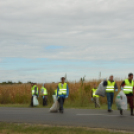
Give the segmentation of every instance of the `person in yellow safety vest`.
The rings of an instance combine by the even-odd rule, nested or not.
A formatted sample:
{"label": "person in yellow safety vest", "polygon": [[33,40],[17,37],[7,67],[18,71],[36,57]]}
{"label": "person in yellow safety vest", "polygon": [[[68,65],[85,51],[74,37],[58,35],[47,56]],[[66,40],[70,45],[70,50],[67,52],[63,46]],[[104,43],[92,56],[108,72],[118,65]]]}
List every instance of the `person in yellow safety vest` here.
{"label": "person in yellow safety vest", "polygon": [[46,87],[45,89],[45,84],[43,84],[43,86],[41,88],[41,92],[43,100],[43,106],[47,105],[47,99],[48,93]]}
{"label": "person in yellow safety vest", "polygon": [[55,89],[54,94],[55,95],[57,96],[57,89]]}
{"label": "person in yellow safety vest", "polygon": [[93,87],[92,92],[91,96],[92,96],[91,100],[94,101],[95,105],[95,108],[99,107],[100,108],[99,95],[95,95],[97,88],[96,84],[94,84],[94,89]]}
{"label": "person in yellow safety vest", "polygon": [[37,84],[35,83],[31,83],[31,90],[32,94],[31,103],[32,108],[33,106],[33,96],[37,96],[38,99],[39,94]]}
{"label": "person in yellow safety vest", "polygon": [[[129,73],[128,75],[128,79],[126,79],[122,82],[121,87],[121,89],[125,94],[127,98],[127,103],[128,101],[131,111],[131,116],[134,116],[133,111],[134,105],[134,101],[133,103],[134,99],[133,96],[134,98],[133,94],[134,96],[134,84],[133,77],[133,73]],[[120,114],[123,115],[123,111],[124,110],[120,109]]]}
{"label": "person in yellow safety vest", "polygon": [[67,98],[68,98],[69,92],[68,84],[66,82],[65,84],[65,79],[63,76],[61,79],[61,83],[58,84],[57,91],[57,98],[60,106],[59,109],[60,113],[63,113],[63,105],[66,97]]}
{"label": "person in yellow safety vest", "polygon": [[107,102],[108,102],[108,112],[112,112],[112,107],[114,95],[114,90],[117,91],[118,91],[118,88],[116,83],[113,78],[114,78],[112,74],[109,78],[109,80],[103,82],[103,86],[106,86]]}

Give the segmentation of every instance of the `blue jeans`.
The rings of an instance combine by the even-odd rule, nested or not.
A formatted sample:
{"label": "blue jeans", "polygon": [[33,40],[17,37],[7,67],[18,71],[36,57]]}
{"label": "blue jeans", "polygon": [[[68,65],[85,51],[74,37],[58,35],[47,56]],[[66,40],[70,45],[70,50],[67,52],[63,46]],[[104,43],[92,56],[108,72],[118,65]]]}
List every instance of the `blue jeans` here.
{"label": "blue jeans", "polygon": [[115,93],[107,93],[107,98],[108,106],[108,110],[111,110],[113,102],[114,94]]}
{"label": "blue jeans", "polygon": [[59,106],[60,104],[59,110],[63,110],[63,106],[65,98],[64,97],[60,97],[58,98]]}

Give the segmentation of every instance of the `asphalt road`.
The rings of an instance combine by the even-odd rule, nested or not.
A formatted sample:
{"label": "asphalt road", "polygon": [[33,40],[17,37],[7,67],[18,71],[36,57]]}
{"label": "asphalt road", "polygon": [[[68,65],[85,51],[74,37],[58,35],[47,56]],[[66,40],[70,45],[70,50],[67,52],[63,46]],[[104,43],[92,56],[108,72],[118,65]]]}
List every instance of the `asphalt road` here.
{"label": "asphalt road", "polygon": [[84,127],[103,128],[113,129],[124,130],[128,130],[133,131],[134,129],[134,117],[130,116],[130,112],[128,111],[124,111],[124,115],[122,116],[120,116],[119,111],[113,111],[113,113],[108,114],[106,110],[99,110],[79,109],[65,109],[64,113],[63,114],[59,113],[49,113],[49,109],[45,108],[5,108],[1,107],[0,110],[0,122],[6,122],[29,123],[48,124],[56,125],[75,126],[80,127],[78,126]]}

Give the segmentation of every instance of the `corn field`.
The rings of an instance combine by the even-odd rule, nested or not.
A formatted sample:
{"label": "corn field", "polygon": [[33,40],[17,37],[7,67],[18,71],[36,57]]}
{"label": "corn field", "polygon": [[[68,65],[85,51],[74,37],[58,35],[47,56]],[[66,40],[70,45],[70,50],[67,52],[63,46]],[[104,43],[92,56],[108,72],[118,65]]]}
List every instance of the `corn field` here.
{"label": "corn field", "polygon": [[[30,104],[31,98],[31,84],[13,84],[11,85],[0,85],[0,103],[3,104]],[[92,103],[91,98],[91,89],[93,88],[93,84],[96,83],[98,86],[100,82],[101,81],[96,81],[96,80],[85,82],[81,80],[80,82],[74,82],[76,83],[68,82],[69,90],[69,96],[66,102],[71,105],[75,105],[82,106],[80,107],[90,104],[88,103]],[[50,83],[45,85],[48,91],[48,103],[51,104],[53,103],[52,96],[54,93],[54,91],[57,87],[58,83]],[[106,97],[100,97],[100,103],[103,104],[103,103],[106,104],[107,102]],[[118,93],[120,90],[119,86],[120,88],[121,81],[116,81],[117,85],[119,89]],[[43,97],[39,96],[39,102],[42,103],[42,98]],[[43,84],[38,84],[39,91],[40,93],[40,89],[42,85]],[[117,93],[116,91],[115,95],[115,97]]]}

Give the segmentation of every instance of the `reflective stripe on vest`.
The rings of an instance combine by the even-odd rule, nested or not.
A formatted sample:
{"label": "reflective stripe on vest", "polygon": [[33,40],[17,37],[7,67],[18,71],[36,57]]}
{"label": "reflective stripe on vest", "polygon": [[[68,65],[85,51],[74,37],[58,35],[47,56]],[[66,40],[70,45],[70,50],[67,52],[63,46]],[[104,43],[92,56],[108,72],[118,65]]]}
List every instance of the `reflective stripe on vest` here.
{"label": "reflective stripe on vest", "polygon": [[67,89],[59,89],[59,90],[58,94],[61,95],[63,94],[64,95],[68,94],[67,93]]}
{"label": "reflective stripe on vest", "polygon": [[131,84],[127,78],[125,81],[125,85],[123,91],[125,94],[129,94],[132,93],[133,95],[133,90],[134,82],[132,80]]}
{"label": "reflective stripe on vest", "polygon": [[107,92],[114,92],[114,88],[115,82],[112,82],[108,80],[107,83],[106,93]]}
{"label": "reflective stripe on vest", "polygon": [[61,84],[63,83],[59,83],[58,86],[59,88],[58,95],[66,95],[67,93],[67,83]]}
{"label": "reflective stripe on vest", "polygon": [[32,91],[32,95],[34,95],[35,91],[33,89]]}

